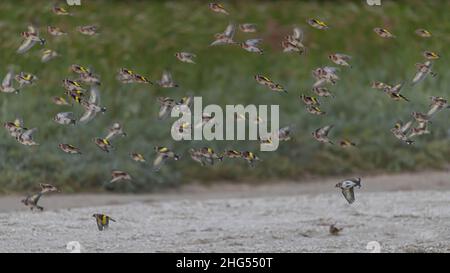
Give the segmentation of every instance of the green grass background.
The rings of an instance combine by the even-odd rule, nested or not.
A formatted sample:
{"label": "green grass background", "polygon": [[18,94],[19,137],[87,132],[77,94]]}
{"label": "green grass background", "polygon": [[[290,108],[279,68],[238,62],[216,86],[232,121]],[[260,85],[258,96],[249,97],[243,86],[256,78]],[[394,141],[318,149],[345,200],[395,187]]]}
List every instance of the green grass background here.
{"label": "green grass background", "polygon": [[[62,187],[65,192],[106,190],[140,192],[197,181],[208,183],[225,180],[254,182],[283,179],[299,179],[313,175],[364,175],[378,173],[447,168],[450,161],[449,111],[439,113],[432,122],[432,134],[418,138],[415,145],[407,146],[395,139],[389,130],[397,119],[407,120],[411,111],[427,111],[430,95],[449,97],[449,22],[450,1],[382,1],[382,7],[370,7],[363,1],[223,1],[231,16],[210,12],[205,1],[82,1],[82,7],[68,7],[76,16],[57,16],[50,12],[53,1],[0,1],[0,75],[4,75],[9,64],[16,65],[16,71],[26,71],[38,75],[40,82],[18,94],[0,94],[0,115],[3,122],[22,116],[27,127],[37,127],[36,140],[42,145],[32,148],[19,145],[4,129],[0,133],[0,192],[21,191],[36,187],[38,182],[48,182]],[[158,110],[157,96],[168,96],[178,99],[189,93],[203,97],[203,104],[280,104],[280,126],[291,125],[295,128],[294,141],[282,143],[276,152],[259,153],[259,143],[247,141],[232,142],[226,141],[204,142],[194,141],[174,142],[170,136],[170,126],[174,120],[158,121],[155,116]],[[75,63],[92,67],[102,78],[102,102],[109,110],[87,124],[74,127],[57,125],[51,118],[60,111],[82,112],[78,105],[74,108],[52,105],[51,96],[64,95],[61,80],[70,76],[68,67]],[[331,64],[327,57],[333,51],[353,55],[353,69],[340,69],[341,80],[331,89],[337,98],[321,100],[326,116],[317,117],[306,113],[298,97],[302,93],[308,93],[313,82],[311,70],[317,67]],[[407,86],[402,92],[412,101],[408,103],[396,102],[369,87],[372,80],[394,83],[411,80],[415,72],[415,63],[423,60],[421,53],[428,48],[442,55],[433,68],[440,75],[433,79],[429,77],[415,87]],[[256,168],[249,168],[243,161],[228,161],[206,169],[191,160],[187,153],[188,148],[210,146],[220,151],[227,148],[256,151],[263,160]],[[237,41],[255,37],[263,38],[264,55],[251,54],[236,47],[208,47],[214,34],[224,30],[228,22],[257,23],[259,32],[254,34],[237,33]],[[29,22],[37,23],[47,41],[45,48],[54,49],[62,56],[44,64],[40,63],[41,46],[37,45],[24,55],[17,55],[15,51],[21,42],[20,32],[25,30]],[[120,84],[114,77],[120,67],[130,68],[155,80],[168,68],[181,87],[177,89],[162,89],[156,86]],[[154,145],[166,145],[185,156],[182,160],[163,167],[159,173],[153,173],[149,165],[134,163],[127,155],[133,151],[142,152],[149,162],[154,158]],[[114,140],[116,150],[109,154],[100,151],[92,142],[93,137],[105,135],[107,127],[114,121],[122,122],[129,137]],[[330,136],[336,140],[345,137],[359,143],[357,148],[348,150],[319,144],[311,138],[312,130],[328,124],[336,124]],[[281,53],[280,41],[295,25],[304,28],[307,53],[302,56]],[[269,76],[286,87],[289,92],[286,96],[273,93],[257,85],[253,77],[257,72]],[[128,171],[134,178],[133,183],[105,186],[113,168]],[[179,50],[198,54],[197,65],[179,63],[173,55]],[[100,26],[101,34],[95,37],[84,36],[75,31],[75,26],[93,24]],[[69,143],[81,148],[84,155],[74,157],[63,153],[57,147],[58,143]],[[305,23],[311,17],[321,18],[331,26],[327,31],[315,30]],[[393,40],[380,39],[371,29],[378,26],[388,28],[398,37]],[[60,38],[51,37],[45,32],[48,25],[57,26],[69,32],[69,36]],[[426,28],[434,34],[431,39],[420,38],[413,32],[418,28]]]}

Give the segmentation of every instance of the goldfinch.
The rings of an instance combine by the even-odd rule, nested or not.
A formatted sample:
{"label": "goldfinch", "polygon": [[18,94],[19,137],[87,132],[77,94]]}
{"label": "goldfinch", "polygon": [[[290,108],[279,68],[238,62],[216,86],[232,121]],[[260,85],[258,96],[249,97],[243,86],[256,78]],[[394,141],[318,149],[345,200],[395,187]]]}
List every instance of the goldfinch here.
{"label": "goldfinch", "polygon": [[213,11],[213,12],[220,13],[227,15],[229,15],[228,11],[226,10],[222,4],[218,3],[209,3],[208,5],[209,9]]}
{"label": "goldfinch", "polygon": [[111,179],[109,183],[114,183],[120,181],[128,181],[132,180],[132,177],[127,173],[123,171],[115,170],[111,172]]}
{"label": "goldfinch", "polygon": [[333,143],[328,137],[328,135],[331,130],[334,126],[335,125],[329,125],[317,129],[313,132],[312,133],[313,138],[322,143],[324,143],[333,144]]}
{"label": "goldfinch", "polygon": [[329,28],[327,24],[324,22],[318,19],[317,19],[312,18],[307,20],[307,23],[314,28],[321,30],[325,30]]}
{"label": "goldfinch", "polygon": [[72,145],[68,144],[67,144],[62,143],[57,146],[64,152],[70,154],[82,154],[80,150],[76,147]]}
{"label": "goldfinch", "polygon": [[194,58],[196,58],[196,55],[192,53],[186,52],[177,52],[176,54],[175,52],[175,57],[180,61],[186,63],[196,64],[195,63]]}
{"label": "goldfinch", "polygon": [[356,187],[361,188],[361,178],[353,178],[351,179],[347,179],[336,184],[335,186],[336,188],[340,188],[344,197],[347,201],[350,205],[351,204],[355,201],[354,188]]}
{"label": "goldfinch", "polygon": [[395,36],[386,29],[377,27],[373,29],[376,34],[383,38],[395,38]]}
{"label": "goldfinch", "polygon": [[98,214],[93,214],[92,217],[94,217],[96,220],[97,226],[99,230],[99,231],[103,231],[109,228],[109,223],[110,221],[115,222],[117,221],[113,219],[109,216],[102,214],[100,214],[96,213]]}

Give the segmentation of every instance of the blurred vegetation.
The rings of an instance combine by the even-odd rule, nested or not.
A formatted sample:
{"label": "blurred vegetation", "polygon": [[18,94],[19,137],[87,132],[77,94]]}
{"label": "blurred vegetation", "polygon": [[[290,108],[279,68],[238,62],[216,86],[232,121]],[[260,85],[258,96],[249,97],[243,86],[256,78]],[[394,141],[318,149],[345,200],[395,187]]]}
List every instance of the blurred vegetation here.
{"label": "blurred vegetation", "polygon": [[[42,145],[30,148],[20,145],[3,130],[0,134],[0,192],[29,190],[41,181],[61,186],[65,192],[106,190],[139,192],[196,181],[263,181],[281,179],[298,179],[313,175],[361,174],[447,168],[450,161],[449,112],[443,111],[436,116],[431,126],[432,134],[420,137],[412,147],[405,145],[393,137],[389,130],[398,119],[406,120],[412,111],[427,111],[430,95],[449,97],[449,29],[450,1],[382,1],[382,7],[370,7],[363,1],[223,1],[231,16],[210,12],[205,1],[82,1],[82,7],[67,7],[76,16],[57,16],[50,12],[52,1],[19,1],[5,0],[0,2],[0,75],[5,75],[9,64],[14,64],[17,70],[37,74],[39,81],[19,94],[0,94],[1,122],[23,117],[26,128],[37,127],[36,140]],[[170,126],[174,120],[159,121],[155,118],[158,110],[157,96],[168,96],[178,99],[187,94],[203,96],[203,104],[280,104],[281,126],[290,125],[294,127],[294,141],[281,143],[277,152],[259,152],[259,143],[254,141],[174,142],[170,136]],[[57,112],[72,111],[81,114],[81,107],[58,106],[51,103],[51,96],[63,96],[62,79],[74,76],[68,71],[70,64],[79,64],[92,67],[102,78],[102,103],[109,111],[85,125],[63,127],[51,120]],[[339,73],[341,80],[330,89],[337,97],[321,100],[327,116],[313,116],[306,113],[298,95],[308,93],[313,82],[311,71],[318,66],[333,65],[326,56],[335,52],[353,55],[352,69],[342,68]],[[408,84],[402,92],[412,101],[408,103],[392,101],[385,95],[369,87],[373,80],[395,83],[411,80],[415,72],[415,63],[423,61],[422,52],[427,49],[438,52],[443,57],[435,62],[434,70],[439,75],[435,78],[428,77],[414,88]],[[210,146],[217,150],[234,149],[255,151],[264,160],[255,168],[249,168],[245,162],[230,160],[211,167],[202,167],[188,157],[188,148]],[[258,32],[253,34],[237,33],[236,40],[258,37],[263,38],[264,55],[252,54],[234,46],[208,47],[215,33],[222,32],[229,22],[258,24]],[[38,24],[47,43],[45,48],[56,50],[61,56],[45,64],[40,62],[42,46],[37,45],[24,55],[14,53],[21,42],[20,32],[31,22]],[[166,68],[171,71],[180,88],[168,89],[138,84],[122,85],[115,78],[117,70],[125,66],[156,81]],[[291,31],[293,26],[300,26],[305,32],[306,55],[282,54],[280,40]],[[348,138],[358,143],[358,147],[345,150],[336,146],[321,145],[311,138],[311,131],[327,124],[336,124],[330,134],[332,139]],[[115,121],[121,122],[129,136],[113,140],[116,150],[109,154],[99,150],[91,140],[95,137],[105,136],[107,128]],[[166,145],[185,156],[181,161],[169,163],[156,174],[149,166],[154,157],[154,145]],[[253,76],[259,73],[266,75],[285,86],[290,93],[281,95],[270,92],[256,83]],[[134,182],[106,186],[112,169],[127,170],[134,178]],[[100,26],[101,34],[92,38],[75,32],[75,26],[93,24]],[[173,56],[176,51],[192,52],[198,55],[195,65],[181,63]],[[83,149],[80,157],[65,154],[56,146],[60,143],[69,143]],[[305,23],[311,17],[321,18],[332,27],[326,31],[315,30]],[[386,27],[398,37],[392,40],[380,39],[372,30],[376,26]],[[50,37],[45,30],[48,25],[57,26],[70,33],[67,37]],[[128,154],[135,151],[144,154],[149,163],[141,164],[132,161]],[[434,34],[430,39],[419,38],[414,32],[416,28],[426,28]]]}

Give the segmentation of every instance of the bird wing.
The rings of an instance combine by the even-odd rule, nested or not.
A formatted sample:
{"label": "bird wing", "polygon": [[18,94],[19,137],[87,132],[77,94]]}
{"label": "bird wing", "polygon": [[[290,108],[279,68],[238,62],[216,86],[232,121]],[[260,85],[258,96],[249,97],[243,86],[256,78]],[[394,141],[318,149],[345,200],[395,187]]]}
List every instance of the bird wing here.
{"label": "bird wing", "polygon": [[28,32],[36,35],[39,35],[39,31],[38,28],[37,28],[33,25],[29,25],[28,28]]}
{"label": "bird wing", "polygon": [[161,167],[167,157],[167,155],[163,154],[158,154],[158,155],[155,159],[153,163],[153,167],[154,171],[158,171]]}
{"label": "bird wing", "polygon": [[304,34],[302,29],[298,27],[295,27],[293,30],[293,35],[294,39],[295,39],[301,42],[303,41],[303,38]]}
{"label": "bird wing", "polygon": [[22,43],[19,48],[18,47],[17,53],[21,54],[26,52],[27,51],[32,47],[35,45],[36,41],[29,39],[24,39]]}
{"label": "bird wing", "polygon": [[103,229],[103,225],[101,217],[102,218],[101,216],[96,216],[96,220],[97,224],[99,230],[102,231]]}
{"label": "bird wing", "polygon": [[431,116],[438,111],[440,107],[437,105],[433,105],[429,111],[427,113],[428,116]]}
{"label": "bird wing", "polygon": [[31,139],[33,134],[37,131],[37,128],[33,128],[33,129],[26,130],[26,131],[22,133],[22,137],[24,138]]}
{"label": "bird wing", "polygon": [[172,76],[170,72],[166,71],[164,71],[162,75],[162,77],[161,82],[164,83],[168,83],[172,82]]}
{"label": "bird wing", "polygon": [[318,80],[313,84],[313,88],[318,87],[324,84],[326,81],[325,79],[320,79]]}
{"label": "bird wing", "polygon": [[329,66],[323,68],[323,69],[326,73],[330,73],[333,74],[337,72],[338,70],[338,68],[334,67],[327,67]]}
{"label": "bird wing", "polygon": [[2,82],[2,86],[4,87],[8,87],[12,85],[12,81],[14,74],[12,69],[10,69],[4,78]]}
{"label": "bird wing", "polygon": [[419,70],[415,75],[412,81],[412,84],[415,84],[421,81],[422,80],[423,80],[426,75],[426,73],[423,73],[425,72]]}
{"label": "bird wing", "polygon": [[249,39],[245,41],[245,44],[249,46],[255,46],[259,44],[262,40],[263,39]]}
{"label": "bird wing", "polygon": [[347,61],[351,59],[352,57],[349,55],[338,53],[334,54],[339,58],[340,58]]}
{"label": "bird wing", "polygon": [[99,105],[100,103],[100,94],[97,86],[95,85],[93,85],[90,90],[90,92],[89,103],[92,104]]}
{"label": "bird wing", "polygon": [[74,118],[74,116],[73,112],[60,112],[62,113],[58,113],[58,115],[65,118],[72,119]]}
{"label": "bird wing", "polygon": [[159,120],[160,119],[163,119],[170,111],[171,107],[167,105],[161,105],[158,115]]}
{"label": "bird wing", "polygon": [[[98,105],[100,102],[100,96],[99,91],[97,86],[93,85],[90,90],[90,96],[87,103],[88,106],[91,105]],[[82,116],[79,121],[82,122],[88,122],[94,118],[96,116],[97,112],[89,107],[85,107],[87,109],[86,110]]]}
{"label": "bird wing", "polygon": [[327,136],[329,132],[333,127],[333,125],[328,125],[330,126],[326,126],[318,129],[317,133],[320,135]]}
{"label": "bird wing", "polygon": [[84,123],[82,122],[87,122],[91,120],[96,116],[97,112],[95,111],[89,110],[87,109],[79,120],[79,122]]}
{"label": "bird wing", "polygon": [[390,91],[390,93],[399,94],[404,84],[405,83],[401,83],[397,84],[391,88],[390,89],[389,93]]}
{"label": "bird wing", "polygon": [[408,122],[402,126],[400,130],[401,130],[402,133],[404,133],[408,131],[413,123],[413,121],[410,121]]}
{"label": "bird wing", "polygon": [[38,193],[37,193],[29,197],[29,200],[33,203],[37,205],[37,204],[39,200],[42,195],[42,193],[40,192]]}
{"label": "bird wing", "polygon": [[234,37],[236,26],[235,24],[230,23],[225,30],[224,34],[229,38],[230,38],[230,39]]}
{"label": "bird wing", "polygon": [[353,188],[350,188],[346,189],[342,189],[342,193],[345,198],[349,203],[350,204],[351,204],[355,201],[354,192]]}
{"label": "bird wing", "polygon": [[289,135],[291,130],[289,126],[285,127],[284,127],[280,129],[279,128],[278,136],[279,138],[283,138],[288,136]]}

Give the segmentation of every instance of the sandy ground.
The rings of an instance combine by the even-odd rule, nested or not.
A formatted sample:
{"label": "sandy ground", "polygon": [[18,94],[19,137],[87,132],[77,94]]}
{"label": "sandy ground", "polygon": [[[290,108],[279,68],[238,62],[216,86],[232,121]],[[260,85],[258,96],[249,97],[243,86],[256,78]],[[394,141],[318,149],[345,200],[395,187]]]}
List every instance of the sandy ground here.
{"label": "sandy ground", "polygon": [[[223,184],[211,187],[191,186],[159,194],[139,195],[124,195],[90,194],[45,196],[40,204],[47,209],[43,212],[31,212],[20,206],[20,196],[0,197],[0,252],[69,252],[66,245],[74,240],[80,243],[82,252],[370,252],[370,246],[379,244],[381,252],[450,252],[450,172],[390,175],[363,178],[363,187],[356,192],[356,203],[348,205],[338,190],[332,186],[340,179],[314,179],[305,183],[279,182],[259,186]],[[101,232],[97,230],[92,213],[106,213],[117,220],[107,231]],[[335,224],[343,229],[338,236],[329,235],[329,224]]]}

